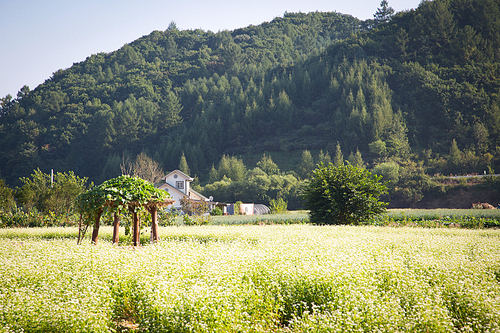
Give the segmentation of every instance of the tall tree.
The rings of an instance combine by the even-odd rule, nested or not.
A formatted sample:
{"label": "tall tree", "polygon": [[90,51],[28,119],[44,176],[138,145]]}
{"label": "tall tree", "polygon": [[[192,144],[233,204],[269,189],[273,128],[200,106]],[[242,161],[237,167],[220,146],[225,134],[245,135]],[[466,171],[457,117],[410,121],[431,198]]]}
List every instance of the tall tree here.
{"label": "tall tree", "polygon": [[361,153],[357,147],[356,152],[356,153],[351,152],[348,159],[349,163],[354,166],[360,167],[364,167],[364,161],[363,161]]}
{"label": "tall tree", "polygon": [[158,162],[155,161],[146,154],[147,153],[141,152],[136,158],[133,167],[133,176],[136,176],[150,182],[154,184],[158,182],[164,175],[164,173]]}
{"label": "tall tree", "polygon": [[217,174],[220,181],[224,176],[234,181],[239,181],[244,179],[246,175],[247,171],[246,167],[242,160],[234,156],[230,157],[226,155],[223,155],[220,162]]}
{"label": "tall tree", "polygon": [[448,161],[448,166],[451,172],[457,172],[459,169],[461,163],[462,157],[462,153],[458,147],[457,143],[455,139],[453,139],[450,148],[447,163]]}
{"label": "tall tree", "polygon": [[310,173],[314,168],[314,161],[312,156],[309,150],[304,150],[302,153],[301,160],[299,166],[299,175],[304,179],[308,177]]}
{"label": "tall tree", "polygon": [[0,179],[0,212],[3,211],[9,211],[13,206],[14,208],[15,204],[13,190],[6,185],[3,179]]}
{"label": "tall tree", "polygon": [[271,156],[264,154],[259,162],[257,162],[257,167],[258,167],[267,174],[270,175],[279,174],[279,169],[276,163],[272,160]]}
{"label": "tall tree", "polygon": [[189,167],[184,153],[183,153],[180,159],[179,168],[179,170],[187,175],[190,175],[190,169]]}
{"label": "tall tree", "polygon": [[324,163],[322,164],[326,165],[329,164],[331,162],[331,158],[328,152],[328,151],[325,153],[323,153],[323,149],[322,151],[321,149],[318,158],[318,164]]}
{"label": "tall tree", "polygon": [[379,7],[376,12],[373,16],[374,16],[375,25],[377,25],[388,22],[391,19],[395,12],[393,8],[389,6],[388,1],[386,0],[382,0]]}
{"label": "tall tree", "polygon": [[333,162],[335,166],[339,166],[344,164],[344,158],[342,152],[341,147],[339,142],[337,142],[336,149]]}
{"label": "tall tree", "polygon": [[345,165],[335,166],[331,163],[326,166],[320,166],[312,172],[310,180],[304,188],[303,197],[305,201],[305,206],[310,212],[310,221],[314,224],[357,224],[366,221],[373,216],[383,213],[388,203],[378,201],[379,197],[383,194],[387,193],[387,186],[381,182],[381,176],[374,175],[364,168],[359,168],[349,164]]}

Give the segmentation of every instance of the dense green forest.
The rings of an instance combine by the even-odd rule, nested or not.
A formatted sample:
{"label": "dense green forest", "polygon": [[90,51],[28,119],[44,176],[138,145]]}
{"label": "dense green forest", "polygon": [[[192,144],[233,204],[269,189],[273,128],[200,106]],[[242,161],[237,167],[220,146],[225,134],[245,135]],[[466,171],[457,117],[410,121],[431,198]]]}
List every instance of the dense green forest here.
{"label": "dense green forest", "polygon": [[[407,202],[420,201],[423,191],[433,188],[430,176],[437,174],[490,172],[500,168],[500,3],[496,0],[436,0],[422,2],[416,10],[394,13],[385,0],[372,19],[364,21],[339,13],[286,13],[270,22],[230,31],[179,30],[173,21],[165,31],[155,31],[113,52],[93,55],[67,69],[58,71],[33,91],[24,86],[15,98],[7,96],[0,100],[0,177],[12,186],[21,185],[20,178],[28,176],[37,168],[43,171],[72,171],[97,183],[119,175],[122,162],[144,152],[166,170],[178,169],[182,155],[201,191],[212,191],[222,196],[221,200],[235,200],[238,193],[248,200],[267,202],[284,195],[271,185],[263,192],[256,189],[254,195],[233,184],[240,192],[227,192],[230,183],[261,177],[287,179],[287,196],[296,190],[296,185],[317,162],[333,159],[366,165],[392,182],[391,195]],[[222,163],[241,165],[239,178],[231,178]],[[263,172],[265,163],[273,167]]]}

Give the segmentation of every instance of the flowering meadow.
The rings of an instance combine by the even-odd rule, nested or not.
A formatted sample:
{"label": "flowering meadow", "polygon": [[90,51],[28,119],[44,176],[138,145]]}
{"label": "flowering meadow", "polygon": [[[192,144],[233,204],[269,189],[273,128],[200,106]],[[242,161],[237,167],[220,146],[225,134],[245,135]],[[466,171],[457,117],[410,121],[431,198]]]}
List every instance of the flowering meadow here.
{"label": "flowering meadow", "polygon": [[500,230],[357,226],[316,226],[296,224],[289,225],[202,226],[198,227],[164,227],[160,229],[161,242],[134,248],[127,245],[114,246],[110,243],[112,228],[102,227],[98,245],[91,245],[87,237],[81,245],[76,245],[75,228],[0,229],[0,332],[441,332],[500,332]]}

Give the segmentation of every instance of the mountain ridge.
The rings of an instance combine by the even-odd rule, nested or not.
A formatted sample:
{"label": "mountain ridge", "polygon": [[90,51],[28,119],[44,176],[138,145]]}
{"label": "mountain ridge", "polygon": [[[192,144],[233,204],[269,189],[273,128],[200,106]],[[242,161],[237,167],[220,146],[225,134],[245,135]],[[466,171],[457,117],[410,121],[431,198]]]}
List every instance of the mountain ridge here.
{"label": "mountain ridge", "polygon": [[[23,87],[15,100],[3,98],[0,121],[0,176],[10,184],[17,185],[19,177],[27,176],[36,168],[61,171],[72,170],[97,182],[116,176],[123,156],[133,157],[143,151],[168,170],[176,168],[183,153],[192,172],[206,182],[210,168],[225,154],[242,156],[285,151],[298,156],[304,150],[334,152],[338,142],[346,156],[359,150],[370,167],[393,161],[403,168],[416,168],[425,173],[480,172],[487,167],[498,168],[500,164],[500,128],[499,3],[492,0],[423,1],[417,9],[397,13],[386,23],[371,20],[361,21],[351,16],[337,13],[288,13],[264,24],[215,33],[201,30],[178,30],[173,22],[166,31],[155,31],[132,42],[113,52],[93,55],[65,70],[60,70],[33,91]],[[451,159],[453,142],[457,145],[459,160]],[[294,165],[288,165],[282,169],[294,170]]]}

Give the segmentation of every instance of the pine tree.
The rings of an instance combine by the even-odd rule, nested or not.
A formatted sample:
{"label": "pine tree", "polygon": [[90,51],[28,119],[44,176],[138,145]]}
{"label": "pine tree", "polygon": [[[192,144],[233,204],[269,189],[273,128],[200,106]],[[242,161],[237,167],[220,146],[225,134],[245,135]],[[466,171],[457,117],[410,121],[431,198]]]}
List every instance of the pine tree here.
{"label": "pine tree", "polygon": [[453,139],[451,145],[449,153],[447,163],[448,161],[448,166],[451,172],[457,172],[461,163],[462,153],[458,147],[455,139]]}
{"label": "pine tree", "polygon": [[261,159],[257,164],[257,168],[258,167],[267,174],[270,175],[279,174],[279,169],[276,163],[275,164],[271,157],[265,154],[264,154]]}
{"label": "pine tree", "polygon": [[334,160],[333,162],[335,166],[339,166],[344,164],[344,160],[343,155],[341,149],[340,143],[338,142],[337,141],[335,156],[334,155]]}
{"label": "pine tree", "polygon": [[302,154],[301,160],[299,166],[299,173],[302,178],[307,178],[312,170],[314,169],[314,161],[312,156],[309,150],[304,150]]}
{"label": "pine tree", "polygon": [[209,183],[213,183],[219,180],[218,171],[216,170],[214,165],[212,163],[212,167],[209,173]]}
{"label": "pine tree", "polygon": [[326,155],[321,149],[318,158],[318,164],[324,163],[322,164],[326,165],[329,164],[331,162],[331,158],[327,150]]}
{"label": "pine tree", "polygon": [[373,14],[375,23],[376,26],[380,24],[388,22],[394,14],[394,10],[391,6],[390,8],[387,0],[382,0],[379,7],[374,15]]}
{"label": "pine tree", "polygon": [[356,153],[351,152],[348,159],[349,163],[354,166],[360,167],[364,167],[364,162],[363,160],[360,152],[359,149],[356,149]]}
{"label": "pine tree", "polygon": [[179,168],[180,171],[187,175],[190,175],[190,169],[189,167],[184,153],[183,153],[180,159]]}

